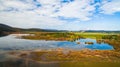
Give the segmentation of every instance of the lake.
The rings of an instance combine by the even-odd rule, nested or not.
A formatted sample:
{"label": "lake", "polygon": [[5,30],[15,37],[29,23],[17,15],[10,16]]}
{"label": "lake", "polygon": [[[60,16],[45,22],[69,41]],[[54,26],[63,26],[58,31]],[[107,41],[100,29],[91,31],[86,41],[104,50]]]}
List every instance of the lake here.
{"label": "lake", "polygon": [[[67,41],[53,41],[39,40],[30,40],[17,38],[17,36],[21,36],[25,34],[12,34],[7,36],[1,37],[0,38],[0,50],[5,50],[3,51],[7,50],[5,51],[10,50],[27,50],[42,49],[40,50],[45,49],[52,49],[61,48],[70,49],[79,50],[89,48],[87,49],[97,50],[95,49],[100,50],[112,50],[114,49],[113,46],[110,45],[106,43],[101,42],[103,43],[98,43],[97,44],[96,39],[88,39],[90,38],[84,39],[80,39],[73,42]],[[91,44],[85,44],[85,42],[93,42],[93,44],[89,45]],[[76,42],[80,42],[80,44],[79,44]]]}

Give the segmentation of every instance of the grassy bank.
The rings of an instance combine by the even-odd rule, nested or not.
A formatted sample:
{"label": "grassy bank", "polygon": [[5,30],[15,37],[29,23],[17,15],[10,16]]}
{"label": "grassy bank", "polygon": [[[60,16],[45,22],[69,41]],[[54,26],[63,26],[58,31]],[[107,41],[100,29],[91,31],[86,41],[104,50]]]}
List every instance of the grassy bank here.
{"label": "grassy bank", "polygon": [[28,36],[22,36],[22,38],[26,39],[39,40],[49,40],[62,41],[73,41],[77,39],[82,38],[80,36],[75,34],[76,33],[64,32],[34,32],[29,34],[32,34]]}
{"label": "grassy bank", "polygon": [[112,51],[108,50],[110,51],[102,50],[104,51],[96,50],[90,50],[87,49],[78,51],[74,50],[69,50],[71,51],[64,50],[50,51],[45,51],[35,52],[31,52],[31,57],[29,58],[37,61],[65,61],[63,62],[68,61],[72,61],[87,62],[120,62],[120,53],[118,52]]}
{"label": "grassy bank", "polygon": [[[27,61],[28,66],[30,66],[32,67],[34,65],[36,65],[37,63],[38,67],[41,67],[42,64],[43,65],[47,66],[46,67],[102,67],[100,66],[105,67],[120,67],[120,53],[113,50],[91,50],[87,49],[81,50],[69,50],[61,49],[57,49],[55,50],[50,51],[48,50],[42,50],[38,51],[40,50],[34,51],[27,51],[23,52],[25,51],[17,52],[11,52],[8,54],[12,55],[22,58],[24,61],[25,62]],[[29,62],[33,62],[31,63],[34,64],[31,66],[29,63]],[[43,67],[45,66],[42,66],[42,67]],[[56,65],[57,63],[57,66]]]}
{"label": "grassy bank", "polygon": [[120,63],[108,62],[93,62],[95,63],[87,62],[63,62],[65,63],[61,63],[60,66],[61,67],[120,67]]}

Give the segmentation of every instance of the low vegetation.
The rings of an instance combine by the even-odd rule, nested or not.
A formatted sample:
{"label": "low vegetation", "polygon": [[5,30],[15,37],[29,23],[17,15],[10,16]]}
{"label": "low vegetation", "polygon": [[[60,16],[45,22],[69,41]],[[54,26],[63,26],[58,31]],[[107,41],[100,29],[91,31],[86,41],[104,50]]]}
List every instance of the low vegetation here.
{"label": "low vegetation", "polygon": [[106,35],[108,36],[104,36],[101,38],[105,40],[103,41],[109,44],[114,46],[113,47],[115,48],[115,50],[120,52],[120,35]]}
{"label": "low vegetation", "polygon": [[35,52],[31,52],[30,59],[38,61],[60,61],[64,62],[68,61],[68,62],[73,61],[77,62],[75,61],[84,62],[120,62],[120,53],[118,52],[110,51],[102,50],[104,51],[94,50],[85,49],[85,50],[78,51],[74,50],[69,50],[71,51],[67,50],[68,51],[64,50],[52,51],[43,51]]}
{"label": "low vegetation", "polygon": [[[74,41],[81,38],[92,38],[97,40],[97,44],[98,43],[104,42],[107,43],[111,45],[115,48],[116,51],[120,51],[120,34],[118,33],[84,33],[78,32],[80,33],[76,32],[31,32],[33,33],[29,33],[31,34],[27,36],[23,36],[21,37],[25,39],[40,40],[48,40],[63,41]],[[91,43],[92,45],[92,42],[88,42]],[[77,43],[80,44],[80,43],[81,42]],[[86,43],[88,43],[87,41]]]}
{"label": "low vegetation", "polygon": [[26,39],[39,40],[49,40],[62,41],[74,41],[83,37],[79,37],[81,36],[74,34],[76,33],[64,32],[35,32],[33,33],[29,33],[33,35],[26,36],[22,36],[22,38]]}

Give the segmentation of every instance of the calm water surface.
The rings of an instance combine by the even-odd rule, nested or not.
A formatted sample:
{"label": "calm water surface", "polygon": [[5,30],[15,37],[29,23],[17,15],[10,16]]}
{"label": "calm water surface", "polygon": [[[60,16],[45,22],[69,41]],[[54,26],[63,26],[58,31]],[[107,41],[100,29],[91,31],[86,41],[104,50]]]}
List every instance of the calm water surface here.
{"label": "calm water surface", "polygon": [[[104,43],[98,44],[95,39],[81,39],[74,41],[76,42],[62,41],[52,41],[38,40],[31,40],[16,38],[16,35],[18,36],[18,34],[15,35],[15,34],[12,34],[4,37],[0,37],[0,50],[26,50],[41,49],[48,49],[63,48],[70,49],[74,49],[78,50],[87,48],[91,49],[95,50],[93,49],[104,50],[112,50],[113,48],[113,46],[109,45],[110,44]],[[85,42],[93,42],[94,44],[93,45],[85,44]],[[77,42],[80,42],[80,44],[77,44]],[[21,36],[20,33],[19,36]]]}

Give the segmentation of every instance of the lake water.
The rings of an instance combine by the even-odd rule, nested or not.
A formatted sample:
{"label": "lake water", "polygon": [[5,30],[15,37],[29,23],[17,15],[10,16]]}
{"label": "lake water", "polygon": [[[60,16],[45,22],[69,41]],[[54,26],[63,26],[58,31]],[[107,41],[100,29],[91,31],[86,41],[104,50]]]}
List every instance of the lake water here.
{"label": "lake water", "polygon": [[[5,36],[4,37],[0,37],[0,50],[27,50],[42,49],[52,49],[61,48],[70,49],[74,49],[79,50],[87,48],[90,49],[95,50],[93,49],[104,50],[113,50],[113,46],[109,45],[110,44],[104,43],[98,44],[95,39],[81,39],[74,41],[76,42],[62,41],[52,41],[38,40],[30,40],[24,39],[16,38],[16,35],[12,34],[11,35]],[[91,42],[95,43],[91,45],[88,44],[85,44],[85,42]],[[77,44],[77,42],[80,42],[80,44]]]}

